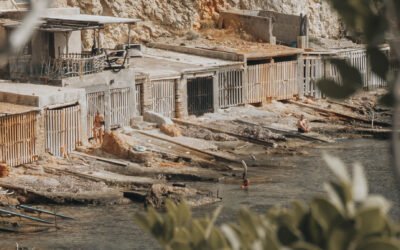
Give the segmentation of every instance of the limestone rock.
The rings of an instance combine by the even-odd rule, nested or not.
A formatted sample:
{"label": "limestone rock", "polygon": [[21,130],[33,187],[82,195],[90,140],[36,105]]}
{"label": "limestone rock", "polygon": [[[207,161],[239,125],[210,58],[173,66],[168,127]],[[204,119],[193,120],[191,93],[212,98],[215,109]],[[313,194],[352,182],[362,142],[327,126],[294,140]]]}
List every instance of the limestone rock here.
{"label": "limestone rock", "polygon": [[[154,0],[118,0],[114,1],[108,0],[56,0],[52,3],[54,7],[80,7],[82,13],[135,18],[141,18],[144,22],[136,26],[132,31],[133,41],[148,41],[163,36],[168,36],[172,34],[179,34],[183,35],[191,30],[200,28],[202,25],[212,23],[217,24],[218,20],[218,13],[223,10],[234,8],[240,9],[269,10],[289,14],[307,14],[309,17],[309,23],[310,35],[316,37],[337,38],[342,34],[343,26],[338,16],[332,9],[326,1],[314,0],[205,0],[170,1]],[[104,33],[106,33],[104,46],[108,48],[112,48],[121,43],[127,43],[128,39],[127,35],[128,25],[114,25],[106,28]],[[83,31],[84,48],[90,48],[93,38],[92,31]]]}
{"label": "limestone rock", "polygon": [[0,164],[0,178],[8,177],[10,173],[10,168],[7,164],[1,163]]}
{"label": "limestone rock", "polygon": [[160,114],[152,111],[146,111],[143,116],[144,121],[148,122],[155,123],[159,126],[164,125],[162,124],[168,125],[172,125],[174,124],[172,120],[171,119]]}
{"label": "limestone rock", "polygon": [[160,131],[167,135],[171,136],[172,137],[177,137],[182,136],[182,132],[181,131],[177,126],[173,124],[173,125],[162,124],[160,127]]}

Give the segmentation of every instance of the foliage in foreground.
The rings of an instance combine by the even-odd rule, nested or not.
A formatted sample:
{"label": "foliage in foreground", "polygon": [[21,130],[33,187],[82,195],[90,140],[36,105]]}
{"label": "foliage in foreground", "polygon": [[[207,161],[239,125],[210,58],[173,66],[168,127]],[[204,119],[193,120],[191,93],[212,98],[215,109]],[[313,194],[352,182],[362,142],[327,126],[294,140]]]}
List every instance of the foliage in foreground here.
{"label": "foliage in foreground", "polygon": [[293,202],[288,208],[280,207],[274,207],[265,214],[258,214],[243,208],[239,213],[238,222],[216,226],[215,222],[222,208],[216,209],[212,216],[207,216],[203,218],[193,218],[190,208],[184,203],[176,205],[172,201],[167,201],[167,208],[165,213],[160,213],[151,207],[145,215],[137,214],[136,219],[140,225],[154,236],[165,249],[205,249],[209,250],[216,249],[277,249],[316,250],[320,249],[337,250],[347,249],[362,250],[400,250],[400,232],[399,225],[392,222],[388,216],[390,204],[384,197],[373,195],[368,195],[368,187],[363,168],[359,165],[354,165],[353,177],[351,178],[344,164],[339,159],[329,156],[325,156],[326,161],[336,177],[335,180],[329,182],[324,185],[326,195],[322,197],[316,197],[307,204],[299,201]]}
{"label": "foliage in foreground", "polygon": [[[396,0],[326,0],[341,16],[348,30],[362,34],[363,42],[367,45],[367,55],[371,66],[371,70],[379,77],[388,82],[389,87],[389,91],[381,100],[382,104],[393,105],[394,100],[393,91],[394,84],[398,75],[394,70],[391,70],[389,56],[381,51],[380,45],[387,42],[386,38],[393,40],[400,38],[400,34],[399,30],[400,26],[400,1]],[[364,87],[362,74],[348,61],[340,58],[330,59],[330,63],[336,67],[342,79],[340,83],[333,79],[323,79],[318,82],[318,86],[321,91],[329,97],[339,99],[344,99],[349,97]],[[400,60],[399,48],[391,46],[393,50],[391,53],[397,57],[395,61]]]}

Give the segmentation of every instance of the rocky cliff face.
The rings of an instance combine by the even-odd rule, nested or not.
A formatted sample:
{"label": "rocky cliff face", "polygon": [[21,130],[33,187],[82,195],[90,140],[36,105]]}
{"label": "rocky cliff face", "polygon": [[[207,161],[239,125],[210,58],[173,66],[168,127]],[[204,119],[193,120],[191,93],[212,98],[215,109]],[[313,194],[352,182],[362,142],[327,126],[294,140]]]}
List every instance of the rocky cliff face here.
{"label": "rocky cliff face", "polygon": [[[260,9],[276,11],[289,14],[307,14],[309,18],[311,36],[334,38],[339,37],[342,31],[342,26],[336,14],[331,9],[325,0],[54,0],[54,7],[80,7],[83,13],[138,18],[142,19],[144,22],[134,29],[132,33],[134,40],[151,40],[157,37],[183,34],[192,29],[197,29],[211,26],[217,21],[219,16],[218,12],[225,9],[235,8],[244,9]],[[106,31],[105,46],[112,47],[117,42],[127,42],[127,28],[124,24],[119,26],[109,27]],[[86,46],[89,46],[91,39],[91,33],[85,33],[87,43]]]}

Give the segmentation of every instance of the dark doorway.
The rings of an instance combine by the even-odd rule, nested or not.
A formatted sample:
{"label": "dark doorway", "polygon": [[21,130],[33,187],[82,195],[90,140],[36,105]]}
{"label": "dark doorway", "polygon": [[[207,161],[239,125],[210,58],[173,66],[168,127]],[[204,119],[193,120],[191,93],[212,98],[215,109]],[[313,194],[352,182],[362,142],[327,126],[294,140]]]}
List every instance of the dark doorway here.
{"label": "dark doorway", "polygon": [[187,84],[188,102],[188,111],[189,115],[194,115],[198,116],[202,115],[206,113],[213,112],[213,96],[214,98],[213,89],[213,77],[203,77],[199,78],[189,79]]}
{"label": "dark doorway", "polygon": [[55,38],[54,33],[48,33],[49,35],[49,57],[51,58],[55,58]]}

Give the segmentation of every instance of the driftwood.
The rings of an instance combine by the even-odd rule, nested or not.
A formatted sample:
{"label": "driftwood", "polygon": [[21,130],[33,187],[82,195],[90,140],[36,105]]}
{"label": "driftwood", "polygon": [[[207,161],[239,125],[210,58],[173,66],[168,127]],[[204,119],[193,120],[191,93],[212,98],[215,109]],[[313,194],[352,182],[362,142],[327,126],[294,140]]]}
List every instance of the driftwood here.
{"label": "driftwood", "polygon": [[360,110],[360,108],[356,106],[349,104],[345,103],[332,100],[329,100],[328,98],[327,102],[330,103],[343,106],[344,107],[351,109],[354,111],[356,111]]}
{"label": "driftwood", "polygon": [[309,141],[317,141],[327,143],[331,143],[334,141],[327,139],[321,138],[310,135],[302,134],[295,131],[292,131],[281,129],[276,128],[264,125],[261,125],[245,121],[237,119],[236,122],[245,124],[249,125],[262,126],[262,127],[270,130],[277,133],[281,133],[289,137],[294,137]]}
{"label": "driftwood", "polygon": [[124,161],[109,159],[101,157],[90,155],[84,153],[78,152],[74,152],[70,153],[70,154],[79,156],[93,159],[104,162],[114,164],[114,165],[125,166],[125,167],[129,165],[129,163]]}
{"label": "driftwood", "polygon": [[[373,121],[360,117],[354,116],[349,114],[345,114],[338,112],[318,107],[312,105],[306,104],[291,100],[289,100],[286,102],[293,104],[303,107],[313,109],[319,112],[326,113],[334,115],[338,117],[344,118],[348,120],[353,120],[364,123],[369,124],[373,123],[371,122]],[[375,121],[374,124],[380,126],[390,127],[392,125],[388,123],[380,121]]]}
{"label": "driftwood", "polygon": [[156,139],[164,141],[178,145],[186,148],[193,151],[199,152],[199,153],[214,157],[214,158],[219,159],[225,161],[231,162],[240,163],[240,161],[236,159],[225,156],[220,155],[215,153],[209,152],[192,147],[191,146],[180,143],[172,139],[171,140],[166,138],[161,137],[154,134],[149,133],[144,131],[140,131],[138,130],[137,132],[144,135],[155,138]]}
{"label": "driftwood", "polygon": [[258,139],[252,138],[227,131],[222,130],[213,128],[199,124],[189,122],[180,120],[178,119],[173,119],[175,122],[183,125],[199,127],[200,128],[207,129],[213,132],[218,133],[226,134],[239,139],[243,141],[245,141],[264,146],[272,147],[276,147],[276,144],[273,142],[260,140]]}

